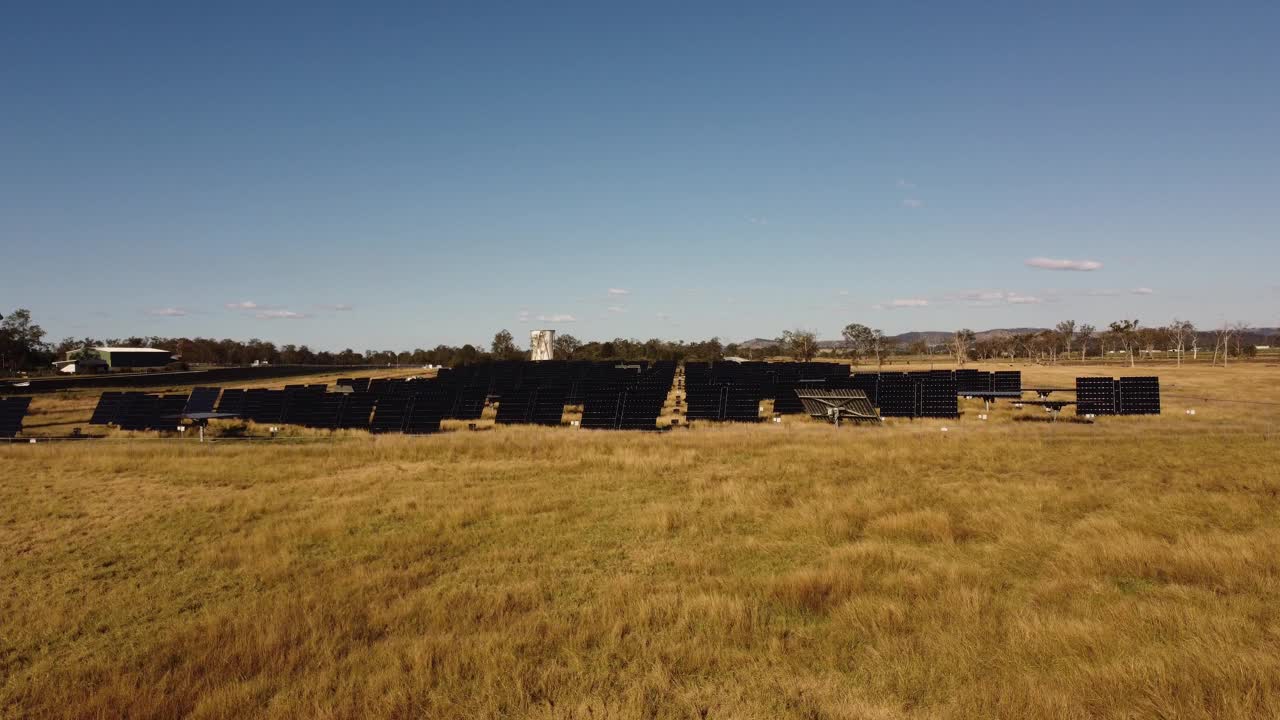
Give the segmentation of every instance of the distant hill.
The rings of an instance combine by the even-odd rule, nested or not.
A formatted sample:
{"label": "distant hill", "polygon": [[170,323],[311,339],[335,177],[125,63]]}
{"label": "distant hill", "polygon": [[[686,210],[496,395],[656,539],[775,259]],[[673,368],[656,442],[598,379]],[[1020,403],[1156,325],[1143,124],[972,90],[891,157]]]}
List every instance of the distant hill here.
{"label": "distant hill", "polygon": [[[943,344],[951,339],[953,335],[953,331],[911,331],[888,337],[901,346],[909,345],[921,339],[931,345]],[[975,332],[976,338],[980,340],[1019,334],[1040,332],[1046,328],[998,328]],[[778,345],[778,340],[758,337],[738,343],[739,347],[753,350]],[[835,349],[845,347],[843,339],[837,340],[819,340],[819,347],[823,349]]]}

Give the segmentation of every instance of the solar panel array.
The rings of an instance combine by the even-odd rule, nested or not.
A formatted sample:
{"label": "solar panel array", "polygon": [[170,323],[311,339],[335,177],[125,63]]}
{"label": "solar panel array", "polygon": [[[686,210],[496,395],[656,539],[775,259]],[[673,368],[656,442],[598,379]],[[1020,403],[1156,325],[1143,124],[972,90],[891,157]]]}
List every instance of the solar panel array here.
{"label": "solar panel array", "polygon": [[1119,413],[1125,415],[1160,414],[1161,408],[1159,377],[1125,377],[1118,380]]}
{"label": "solar panel array", "polygon": [[1081,415],[1129,415],[1160,414],[1161,409],[1159,377],[1127,377],[1121,378],[1077,377],[1076,382],[1076,414]]}
{"label": "solar panel array", "polygon": [[765,397],[765,388],[772,385],[772,379],[767,377],[760,363],[717,362],[713,364],[705,363],[686,363],[684,380],[685,398],[687,402],[686,417],[690,420],[756,422],[762,420],[759,413],[760,401]]}
{"label": "solar panel array", "polygon": [[943,370],[936,371],[863,373],[854,375],[850,384],[851,388],[863,391],[874,406],[879,408],[881,417],[920,417],[953,418],[959,415],[958,395],[960,383],[965,382],[971,390],[977,385],[989,386],[987,374],[971,375],[967,373],[958,377],[954,371]]}
{"label": "solar panel array", "polygon": [[23,420],[29,409],[31,397],[12,397],[10,398],[0,398],[0,438],[13,438],[22,430]]}
{"label": "solar panel array", "polygon": [[495,422],[499,424],[534,424],[551,426],[560,425],[569,390],[566,384],[550,384],[544,385],[522,384],[504,393],[499,403]]}
{"label": "solar panel array", "polygon": [[676,366],[674,361],[658,361],[647,367],[628,367],[626,363],[615,366],[616,373],[628,374],[635,372],[634,378],[629,380],[585,381],[583,392],[583,413],[580,423],[581,427],[589,429],[625,429],[648,430],[656,429],[656,422],[674,381]]}
{"label": "solar panel array", "polygon": [[193,389],[184,409],[185,413],[213,413],[217,402],[221,389],[216,387],[197,387]]}

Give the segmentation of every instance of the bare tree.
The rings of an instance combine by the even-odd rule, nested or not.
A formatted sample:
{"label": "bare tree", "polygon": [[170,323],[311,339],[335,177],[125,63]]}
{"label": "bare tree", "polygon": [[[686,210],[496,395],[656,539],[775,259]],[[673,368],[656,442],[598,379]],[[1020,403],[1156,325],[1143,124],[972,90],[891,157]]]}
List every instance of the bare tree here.
{"label": "bare tree", "polygon": [[1070,356],[1073,340],[1076,334],[1076,322],[1073,320],[1066,320],[1058,323],[1055,328],[1064,343],[1067,360],[1070,361]]}
{"label": "bare tree", "polygon": [[958,365],[963,366],[967,360],[969,348],[975,341],[975,334],[971,329],[965,328],[955,332],[952,341],[952,349]]}
{"label": "bare tree", "polygon": [[1186,346],[1188,341],[1194,338],[1196,332],[1193,324],[1189,321],[1182,320],[1175,318],[1169,326],[1168,329],[1177,358],[1177,366],[1181,367]]}
{"label": "bare tree", "polygon": [[807,362],[812,360],[818,352],[818,341],[815,333],[798,328],[794,330],[783,331],[782,343],[797,360]]}
{"label": "bare tree", "polygon": [[1082,324],[1076,332],[1076,338],[1081,342],[1081,360],[1083,361],[1086,355],[1088,342],[1094,335],[1096,331],[1095,327],[1089,324]]}

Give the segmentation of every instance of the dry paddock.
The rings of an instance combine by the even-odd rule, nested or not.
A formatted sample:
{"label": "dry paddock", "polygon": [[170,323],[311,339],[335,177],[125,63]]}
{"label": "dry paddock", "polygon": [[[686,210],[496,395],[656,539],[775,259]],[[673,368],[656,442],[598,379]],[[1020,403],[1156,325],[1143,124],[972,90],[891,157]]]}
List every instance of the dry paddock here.
{"label": "dry paddock", "polygon": [[[205,443],[127,437],[0,448],[0,717],[166,718],[425,717],[612,718],[1264,718],[1280,716],[1280,463],[1278,369],[1260,366],[1154,370],[1165,379],[1166,414],[1157,418],[1108,418],[1092,425],[1028,421],[1004,404],[984,423],[970,402],[962,419],[837,429],[806,421],[641,434],[509,427],[420,438],[305,435],[293,441]],[[85,397],[40,399],[36,423],[78,423]],[[1073,368],[1025,368],[1028,381],[1067,382]]]}

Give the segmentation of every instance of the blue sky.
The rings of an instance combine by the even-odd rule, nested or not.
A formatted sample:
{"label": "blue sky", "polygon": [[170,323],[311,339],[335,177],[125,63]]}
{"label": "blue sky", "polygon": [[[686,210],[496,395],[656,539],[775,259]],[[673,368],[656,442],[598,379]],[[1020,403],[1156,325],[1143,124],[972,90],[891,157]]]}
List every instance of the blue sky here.
{"label": "blue sky", "polygon": [[[747,338],[801,326],[830,338],[854,320],[889,331],[1046,325],[1067,318],[1099,324],[1127,315],[1155,325],[1179,316],[1207,326],[1228,319],[1280,326],[1280,82],[1280,7],[1273,3],[1074,3],[1047,10],[1030,3],[704,3],[332,4],[82,4],[50,2],[9,10],[0,31],[0,310],[28,306],[52,336],[210,335],[361,349],[488,341],[496,330],[550,327],[582,337]],[[1092,269],[1046,269],[1035,259],[1068,260]]]}

